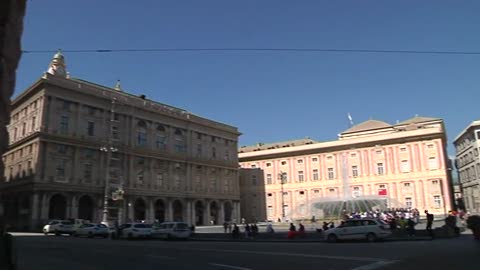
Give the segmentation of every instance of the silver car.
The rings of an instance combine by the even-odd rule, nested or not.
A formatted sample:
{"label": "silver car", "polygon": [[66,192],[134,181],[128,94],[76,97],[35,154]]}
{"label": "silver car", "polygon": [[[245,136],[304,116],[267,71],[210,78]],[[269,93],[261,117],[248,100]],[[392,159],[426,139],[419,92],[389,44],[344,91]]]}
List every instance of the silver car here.
{"label": "silver car", "polygon": [[73,235],[76,236],[86,236],[92,238],[96,236],[98,236],[106,238],[109,236],[109,228],[103,224],[89,223],[85,223],[87,224],[80,225]]}
{"label": "silver car", "polygon": [[152,235],[151,233],[152,238],[173,239],[187,239],[191,236],[191,232],[192,233],[188,224],[183,222],[166,222],[159,224],[160,225],[153,226],[152,231]]}
{"label": "silver car", "polygon": [[370,242],[374,242],[380,239],[383,239],[391,235],[391,231],[386,223],[380,220],[372,219],[352,219],[346,221],[341,225],[335,228],[329,229],[324,232],[324,236],[329,243],[337,242],[337,240],[366,240]]}

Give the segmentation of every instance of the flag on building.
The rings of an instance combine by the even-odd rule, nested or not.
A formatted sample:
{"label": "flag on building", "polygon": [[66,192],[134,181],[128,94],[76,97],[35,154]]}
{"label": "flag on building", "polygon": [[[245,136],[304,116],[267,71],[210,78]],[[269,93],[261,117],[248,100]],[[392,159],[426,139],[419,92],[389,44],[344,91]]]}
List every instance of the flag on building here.
{"label": "flag on building", "polygon": [[378,195],[382,196],[386,196],[387,194],[387,189],[383,188],[384,189],[379,189],[378,191]]}

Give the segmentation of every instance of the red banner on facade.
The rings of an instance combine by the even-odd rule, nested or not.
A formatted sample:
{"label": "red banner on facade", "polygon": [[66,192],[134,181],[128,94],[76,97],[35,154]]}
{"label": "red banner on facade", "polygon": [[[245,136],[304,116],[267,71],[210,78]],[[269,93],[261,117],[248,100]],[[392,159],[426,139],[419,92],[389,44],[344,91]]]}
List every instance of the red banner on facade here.
{"label": "red banner on facade", "polygon": [[379,189],[378,191],[378,195],[385,196],[387,195],[387,189]]}

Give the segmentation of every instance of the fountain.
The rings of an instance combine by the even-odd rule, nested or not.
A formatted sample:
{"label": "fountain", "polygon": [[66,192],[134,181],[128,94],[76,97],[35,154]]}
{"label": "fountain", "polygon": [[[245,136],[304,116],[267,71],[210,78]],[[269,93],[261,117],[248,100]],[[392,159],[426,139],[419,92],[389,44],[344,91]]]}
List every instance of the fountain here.
{"label": "fountain", "polygon": [[[343,183],[341,195],[340,197],[332,198],[325,197],[312,200],[309,201],[310,209],[310,217],[314,216],[318,219],[331,220],[340,220],[344,218],[346,214],[349,214],[353,212],[366,212],[378,210],[383,212],[389,208],[407,208],[396,199],[395,199],[380,195],[361,195],[353,196],[350,190],[346,156],[345,153],[342,157],[342,177]],[[296,210],[294,214],[299,214]]]}

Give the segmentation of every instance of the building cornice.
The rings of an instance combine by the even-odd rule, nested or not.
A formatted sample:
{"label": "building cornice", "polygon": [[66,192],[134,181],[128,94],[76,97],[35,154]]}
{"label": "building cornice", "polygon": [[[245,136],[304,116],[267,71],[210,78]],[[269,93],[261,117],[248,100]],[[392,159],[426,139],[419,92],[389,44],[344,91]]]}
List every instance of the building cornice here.
{"label": "building cornice", "polygon": [[425,140],[437,138],[445,139],[445,135],[441,126],[437,128],[421,129],[408,131],[404,131],[376,136],[353,138],[346,140],[340,140],[316,143],[314,144],[283,148],[249,152],[243,153],[239,153],[239,161],[264,159],[284,157],[296,155],[300,155],[313,154],[321,152],[337,151],[346,150],[354,148],[371,147],[384,144],[387,142],[389,144],[411,142],[409,141]]}

